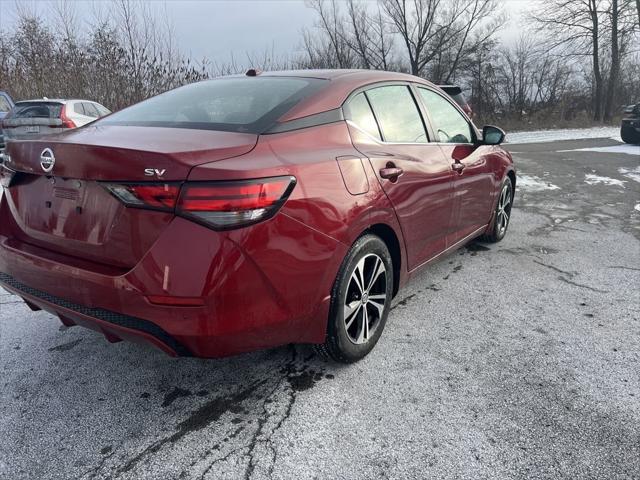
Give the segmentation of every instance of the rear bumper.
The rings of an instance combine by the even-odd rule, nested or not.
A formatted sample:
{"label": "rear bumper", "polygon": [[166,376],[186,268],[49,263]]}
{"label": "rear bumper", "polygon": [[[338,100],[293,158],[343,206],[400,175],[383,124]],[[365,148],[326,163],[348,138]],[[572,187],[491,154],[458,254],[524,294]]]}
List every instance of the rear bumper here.
{"label": "rear bumper", "polygon": [[[180,218],[175,218],[137,265],[126,273],[19,243],[0,232],[0,284],[23,298],[30,305],[57,315],[65,325],[81,325],[102,332],[109,341],[128,340],[147,342],[171,355],[187,355],[214,358],[291,343],[318,343],[324,340],[331,287],[347,247],[281,213],[269,221],[247,228],[221,234]],[[156,295],[177,297],[202,298],[203,306],[171,306],[152,304],[147,297]],[[279,239],[278,244],[269,239]]]}
{"label": "rear bumper", "polygon": [[0,273],[0,286],[13,293],[22,297],[32,310],[44,310],[58,316],[65,326],[81,325],[103,333],[110,342],[114,342],[126,339],[134,341],[144,341],[151,344],[172,356],[191,356],[190,350],[153,322],[125,315],[99,308],[89,308],[46,293],[22,284],[7,274]]}

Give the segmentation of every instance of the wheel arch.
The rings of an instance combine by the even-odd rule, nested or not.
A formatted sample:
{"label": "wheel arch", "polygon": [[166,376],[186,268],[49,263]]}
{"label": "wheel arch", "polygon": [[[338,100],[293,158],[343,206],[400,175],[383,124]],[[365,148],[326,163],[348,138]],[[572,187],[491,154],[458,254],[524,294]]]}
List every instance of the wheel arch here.
{"label": "wheel arch", "polygon": [[399,290],[400,286],[400,280],[402,261],[402,253],[400,245],[400,241],[392,227],[383,223],[377,223],[362,232],[361,236],[367,234],[372,234],[380,237],[387,247],[391,256],[393,267],[393,296],[395,297]]}
{"label": "wheel arch", "polygon": [[514,170],[510,169],[507,173],[507,175],[510,179],[512,183],[512,192],[513,190],[512,197],[515,193],[516,183],[516,175]]}

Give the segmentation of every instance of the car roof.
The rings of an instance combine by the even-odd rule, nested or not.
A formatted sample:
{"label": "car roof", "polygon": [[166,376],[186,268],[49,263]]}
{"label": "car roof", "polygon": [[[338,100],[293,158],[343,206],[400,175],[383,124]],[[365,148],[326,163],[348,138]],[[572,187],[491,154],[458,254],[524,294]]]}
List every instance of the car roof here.
{"label": "car roof", "polygon": [[93,100],[79,99],[71,99],[49,98],[40,98],[38,99],[33,99],[23,100],[15,102],[16,104],[31,103],[39,103],[43,102],[56,103],[65,104],[71,102],[82,102],[99,103]]}
{"label": "car roof", "polygon": [[353,91],[359,88],[378,83],[389,82],[412,82],[434,87],[433,83],[416,76],[404,73],[376,70],[354,69],[324,69],[322,70],[295,70],[264,72],[259,73],[257,77],[288,77],[317,78],[330,81],[328,85],[301,101],[283,116],[279,120],[279,122],[289,121],[322,112],[339,108]]}

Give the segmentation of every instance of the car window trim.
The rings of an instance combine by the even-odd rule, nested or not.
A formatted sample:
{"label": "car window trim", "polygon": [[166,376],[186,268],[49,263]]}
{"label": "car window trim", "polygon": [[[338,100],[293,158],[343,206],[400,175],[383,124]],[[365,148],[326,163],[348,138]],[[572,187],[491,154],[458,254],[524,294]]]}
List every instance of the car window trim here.
{"label": "car window trim", "polygon": [[[359,127],[353,121],[347,120],[370,138],[382,145],[427,145],[431,144],[432,132],[424,117],[421,103],[417,100],[412,88],[413,83],[406,81],[382,81],[380,82],[373,82],[369,84],[361,86],[351,92],[343,102],[340,108],[343,109],[346,104],[354,97],[360,93],[364,92],[377,124],[382,140],[374,137]],[[427,138],[427,142],[393,142],[384,140],[381,127],[375,112],[366,93],[367,91],[376,88],[385,86],[407,86],[416,104]],[[345,119],[347,116],[343,114]]]}
{"label": "car window trim", "polygon": [[[343,115],[345,120],[364,133],[368,136],[374,139],[379,142],[381,142],[383,138],[381,128],[379,122],[368,97],[366,94],[366,91],[363,90],[352,96],[351,97],[348,102],[346,100],[340,108],[343,110]],[[375,137],[368,132],[362,127],[352,120],[347,118],[344,108],[347,104],[355,99],[359,94],[362,94],[368,106],[376,124],[377,131],[379,136]]]}
{"label": "car window trim", "polygon": [[415,87],[417,97],[419,97],[420,105],[424,109],[424,113],[429,120],[434,140],[440,138],[436,135],[435,124],[427,107],[418,89],[422,88],[431,92],[435,93],[451,105],[460,113],[464,121],[466,122],[470,129],[472,137],[471,142],[460,143],[444,142],[437,141],[429,142],[438,145],[464,145],[473,146],[478,144],[479,134],[475,126],[468,118],[466,114],[456,102],[452,102],[447,98],[435,89],[423,84],[414,84],[414,89]]}
{"label": "car window trim", "polygon": [[327,111],[321,112],[285,122],[276,124],[260,134],[270,134],[281,133],[329,124],[339,122],[345,119],[344,113],[341,107]]}

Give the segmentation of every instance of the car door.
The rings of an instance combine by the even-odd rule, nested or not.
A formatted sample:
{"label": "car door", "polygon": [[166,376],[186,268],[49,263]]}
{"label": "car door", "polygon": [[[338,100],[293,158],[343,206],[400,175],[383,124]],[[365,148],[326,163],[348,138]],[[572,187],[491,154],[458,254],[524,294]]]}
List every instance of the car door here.
{"label": "car door", "polygon": [[448,247],[463,239],[488,223],[491,215],[494,191],[493,173],[489,158],[485,153],[485,149],[477,144],[475,130],[468,120],[452,102],[435,90],[420,86],[416,88],[422,101],[433,130],[436,141],[442,150],[455,172],[453,181],[454,209],[451,232],[447,242]]}
{"label": "car door", "polygon": [[403,233],[407,255],[409,271],[414,269],[443,251],[446,247],[446,239],[450,229],[453,197],[453,171],[439,146],[429,143],[424,122],[412,92],[408,84],[393,84],[372,87],[351,96],[344,109],[354,145],[363,155],[367,156],[379,181],[395,210]]}

